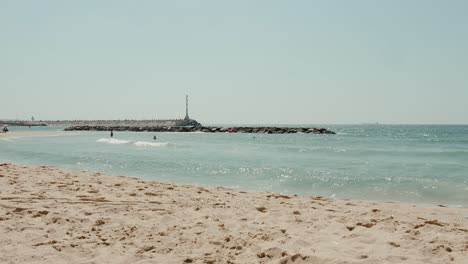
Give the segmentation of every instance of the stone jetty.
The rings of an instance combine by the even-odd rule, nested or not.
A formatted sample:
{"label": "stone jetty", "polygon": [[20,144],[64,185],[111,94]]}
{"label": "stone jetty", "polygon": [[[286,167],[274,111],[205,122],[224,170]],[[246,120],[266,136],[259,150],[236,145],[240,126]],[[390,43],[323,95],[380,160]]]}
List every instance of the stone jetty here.
{"label": "stone jetty", "polygon": [[194,132],[217,133],[251,133],[274,134],[291,134],[295,133],[316,134],[336,134],[335,132],[324,128],[291,127],[245,127],[247,126],[239,127],[227,127],[205,126],[94,126],[84,125],[82,126],[72,126],[64,129],[67,131],[121,131],[144,132]]}
{"label": "stone jetty", "polygon": [[115,126],[141,127],[144,126],[154,127],[163,126],[169,127],[180,126],[200,126],[202,125],[195,120],[189,118],[187,119],[162,119],[140,120],[130,120],[126,119],[120,120],[40,120],[36,121],[24,120],[0,120],[0,125],[17,126],[59,126],[63,127],[80,126],[106,126],[104,127]]}
{"label": "stone jetty", "polygon": [[9,120],[0,120],[0,127],[3,126],[47,126],[47,124],[43,122],[22,121],[13,120],[7,121]]}

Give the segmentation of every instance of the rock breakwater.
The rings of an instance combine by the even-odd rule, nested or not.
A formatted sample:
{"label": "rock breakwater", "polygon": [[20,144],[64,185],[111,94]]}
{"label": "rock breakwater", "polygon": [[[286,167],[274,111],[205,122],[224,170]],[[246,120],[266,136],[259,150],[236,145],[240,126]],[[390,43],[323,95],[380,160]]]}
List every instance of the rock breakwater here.
{"label": "rock breakwater", "polygon": [[120,120],[51,120],[40,120],[36,121],[24,120],[0,120],[0,125],[19,126],[60,126],[64,127],[79,126],[94,126],[113,127],[117,126],[122,127],[128,126],[129,127],[141,127],[146,126],[153,127],[157,127],[194,126],[202,126],[199,122],[193,119],[162,119],[140,120],[118,119]]}
{"label": "rock breakwater", "polygon": [[226,127],[204,126],[91,126],[86,125],[82,126],[72,126],[64,129],[67,131],[121,131],[144,132],[194,132],[217,133],[251,133],[274,134],[291,134],[295,133],[316,134],[336,134],[335,132],[324,128],[291,127]]}
{"label": "rock breakwater", "polygon": [[47,126],[47,124],[42,122],[21,121],[12,121],[0,120],[0,126]]}

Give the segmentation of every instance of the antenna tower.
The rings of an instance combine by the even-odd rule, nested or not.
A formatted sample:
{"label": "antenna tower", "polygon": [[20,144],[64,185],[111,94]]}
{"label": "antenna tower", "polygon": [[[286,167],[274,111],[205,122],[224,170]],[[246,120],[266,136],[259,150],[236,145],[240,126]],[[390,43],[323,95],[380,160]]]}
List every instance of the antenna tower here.
{"label": "antenna tower", "polygon": [[188,120],[189,119],[188,110],[188,95],[186,95],[186,114],[185,119]]}

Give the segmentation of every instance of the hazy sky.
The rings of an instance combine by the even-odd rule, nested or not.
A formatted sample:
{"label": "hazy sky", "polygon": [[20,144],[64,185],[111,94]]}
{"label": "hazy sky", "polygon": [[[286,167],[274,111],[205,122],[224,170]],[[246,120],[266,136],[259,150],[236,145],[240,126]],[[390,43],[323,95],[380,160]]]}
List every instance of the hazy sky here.
{"label": "hazy sky", "polygon": [[0,0],[0,118],[27,118],[33,115],[38,119],[67,119],[172,118],[185,116],[185,93],[190,95],[190,115],[202,123],[285,123],[296,124],[381,122],[386,123],[468,123],[468,1],[390,0],[259,1],[255,0],[236,1],[114,1],[45,1]]}

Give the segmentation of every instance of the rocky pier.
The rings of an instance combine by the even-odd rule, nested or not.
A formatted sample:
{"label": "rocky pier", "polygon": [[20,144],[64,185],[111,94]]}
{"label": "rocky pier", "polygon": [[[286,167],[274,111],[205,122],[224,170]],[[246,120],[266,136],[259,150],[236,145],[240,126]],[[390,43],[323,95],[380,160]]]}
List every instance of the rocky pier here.
{"label": "rocky pier", "polygon": [[249,133],[272,134],[292,134],[296,133],[313,134],[336,134],[335,132],[324,128],[291,127],[226,127],[204,126],[93,126],[86,125],[82,126],[72,126],[64,129],[67,131],[120,131],[143,132],[194,132],[217,133]]}
{"label": "rocky pier", "polygon": [[3,126],[30,126],[28,127],[35,126],[47,126],[47,124],[42,122],[23,121],[10,121],[0,120],[0,127]]}

